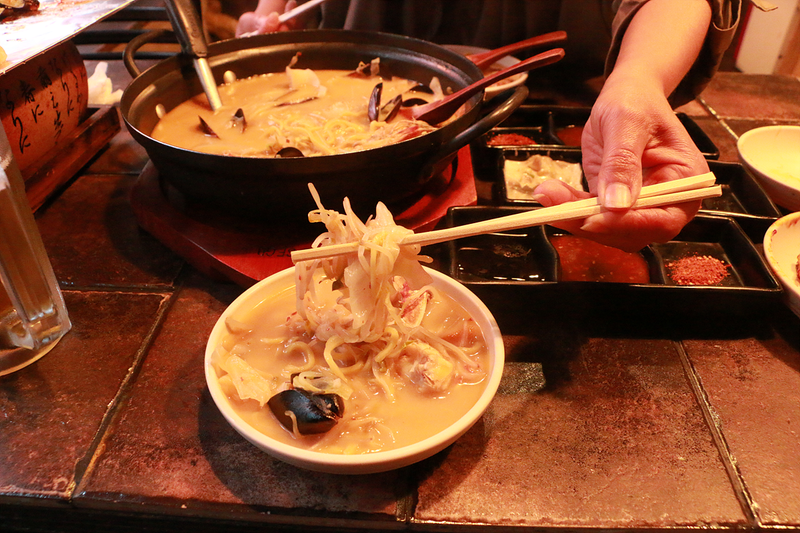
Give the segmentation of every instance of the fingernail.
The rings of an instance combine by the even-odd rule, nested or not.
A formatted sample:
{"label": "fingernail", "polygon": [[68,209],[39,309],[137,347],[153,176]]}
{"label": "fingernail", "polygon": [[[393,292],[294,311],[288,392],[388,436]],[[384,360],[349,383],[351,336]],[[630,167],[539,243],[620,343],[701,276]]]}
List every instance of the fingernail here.
{"label": "fingernail", "polygon": [[632,204],[632,197],[630,189],[625,183],[616,182],[608,185],[605,190],[604,199],[604,205],[609,208],[629,208]]}
{"label": "fingernail", "polygon": [[535,193],[530,196],[532,200],[541,204],[543,205],[545,204],[541,201],[547,199],[547,195],[543,194],[535,194]]}
{"label": "fingernail", "polygon": [[580,230],[590,233],[598,233],[602,229],[603,225],[592,217],[589,217],[580,228]]}

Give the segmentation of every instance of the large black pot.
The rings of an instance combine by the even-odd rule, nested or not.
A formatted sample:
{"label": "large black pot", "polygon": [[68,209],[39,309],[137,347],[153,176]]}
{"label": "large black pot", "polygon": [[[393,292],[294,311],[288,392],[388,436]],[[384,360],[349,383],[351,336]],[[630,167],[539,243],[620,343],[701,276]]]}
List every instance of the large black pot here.
{"label": "large black pot", "polygon": [[[347,196],[361,216],[372,213],[378,200],[391,206],[423,191],[429,180],[448,165],[457,151],[507,118],[527,98],[527,89],[521,87],[488,115],[481,112],[482,92],[470,100],[463,115],[432,133],[386,147],[346,154],[292,159],[253,158],[205,154],[176,147],[154,140],[150,135],[157,121],[156,104],[162,104],[167,111],[202,91],[190,58],[183,54],[167,59],[140,74],[133,61],[133,54],[148,38],[133,40],[126,51],[126,63],[134,78],[124,92],[121,101],[122,116],[131,135],[144,147],[162,179],[190,199],[240,215],[268,220],[304,218],[314,206],[307,184],[312,181],[327,208],[340,209],[343,197]],[[297,52],[302,52],[297,68],[327,69],[351,69],[378,56],[382,66],[394,75],[428,84],[433,76],[438,77],[444,87],[454,91],[482,78],[482,72],[468,59],[443,47],[424,41],[391,34],[337,30],[310,30],[274,33],[214,43],[208,47],[208,61],[217,81],[230,69],[238,78],[269,72],[282,71]]]}

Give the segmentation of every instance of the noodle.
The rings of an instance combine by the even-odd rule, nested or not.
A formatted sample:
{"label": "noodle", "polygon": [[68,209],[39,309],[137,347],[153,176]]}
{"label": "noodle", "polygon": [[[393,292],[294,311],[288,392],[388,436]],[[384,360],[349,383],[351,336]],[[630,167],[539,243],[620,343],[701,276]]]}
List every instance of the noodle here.
{"label": "noodle", "polygon": [[[398,243],[411,231],[396,225],[384,204],[378,204],[375,216],[362,223],[345,199],[343,214],[325,208],[312,186],[311,191],[318,208],[309,214],[309,221],[324,223],[326,231],[315,239],[313,247],[354,241],[359,243],[358,253],[329,259],[300,262],[295,267],[295,291],[285,297],[294,300],[294,309],[274,332],[264,333],[254,323],[271,321],[257,316],[235,322],[228,354],[219,352],[218,359],[235,358],[241,375],[253,376],[256,387],[226,387],[238,408],[249,413],[251,423],[270,435],[297,446],[329,453],[369,453],[405,445],[440,431],[463,415],[483,389],[473,386],[483,382],[487,371],[487,349],[483,335],[467,313],[434,286],[420,263],[429,259],[419,254],[420,246],[402,246]],[[273,407],[273,399],[297,391],[315,405],[325,400],[322,410],[327,422],[324,431],[306,430],[305,412],[295,412],[284,416],[284,407]],[[279,415],[290,420],[285,428],[274,418]],[[279,304],[271,302],[261,308],[281,308]],[[269,409],[262,408],[264,398],[270,396]],[[341,398],[344,412],[338,411],[339,404],[332,399]],[[249,336],[268,341],[254,344]],[[269,350],[269,358],[259,350]]]}

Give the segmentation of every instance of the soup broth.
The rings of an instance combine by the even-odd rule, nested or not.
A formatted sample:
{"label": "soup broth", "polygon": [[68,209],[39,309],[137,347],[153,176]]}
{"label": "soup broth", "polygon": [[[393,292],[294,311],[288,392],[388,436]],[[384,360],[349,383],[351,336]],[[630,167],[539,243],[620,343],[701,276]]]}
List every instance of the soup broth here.
{"label": "soup broth", "polygon": [[[457,302],[431,286],[433,295],[420,325],[437,334],[440,338],[461,348],[474,366],[469,369],[462,368],[458,376],[443,391],[421,386],[413,380],[414,373],[398,363],[386,363],[389,370],[382,378],[384,383],[379,383],[372,368],[358,364],[345,355],[335,356],[337,366],[345,373],[352,392],[346,400],[343,416],[333,429],[320,435],[300,435],[282,426],[270,409],[253,399],[241,400],[230,380],[219,379],[234,409],[248,423],[259,431],[286,444],[322,452],[345,454],[367,453],[394,449],[409,445],[439,433],[464,415],[476,402],[484,390],[489,361],[485,338],[476,323]],[[241,357],[274,387],[272,394],[278,391],[300,370],[330,371],[323,354],[325,344],[306,335],[303,339],[312,349],[313,355],[288,348],[287,329],[295,312],[295,290],[293,286],[257,305],[244,316],[237,316],[228,322],[229,332],[217,354],[232,354]]]}
{"label": "soup broth", "polygon": [[[164,115],[153,130],[152,138],[177,147],[212,154],[248,157],[276,157],[281,149],[289,147],[299,149],[304,156],[331,155],[364,150],[392,144],[422,135],[435,129],[426,123],[412,119],[407,108],[401,108],[399,114],[388,121],[368,119],[368,106],[373,90],[378,83],[383,83],[381,101],[385,103],[411,89],[417,83],[404,79],[381,80],[378,76],[352,76],[352,71],[287,69],[286,71],[253,76],[221,85],[219,91],[223,106],[215,112],[209,108],[205,95],[201,94],[179,105]],[[414,92],[413,97],[431,101],[432,95]]]}

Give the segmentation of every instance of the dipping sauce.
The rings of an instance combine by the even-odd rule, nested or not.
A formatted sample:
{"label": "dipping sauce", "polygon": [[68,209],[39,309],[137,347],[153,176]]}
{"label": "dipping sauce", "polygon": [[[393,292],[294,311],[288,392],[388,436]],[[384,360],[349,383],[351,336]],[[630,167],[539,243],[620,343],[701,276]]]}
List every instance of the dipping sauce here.
{"label": "dipping sauce", "polygon": [[566,146],[581,146],[581,139],[584,127],[582,126],[567,126],[556,131],[556,135]]}
{"label": "dipping sauce", "polygon": [[647,263],[641,254],[628,252],[612,247],[601,244],[585,238],[570,235],[552,236],[551,241],[558,253],[561,265],[562,281],[580,281],[646,284],[650,282],[649,269]]}

